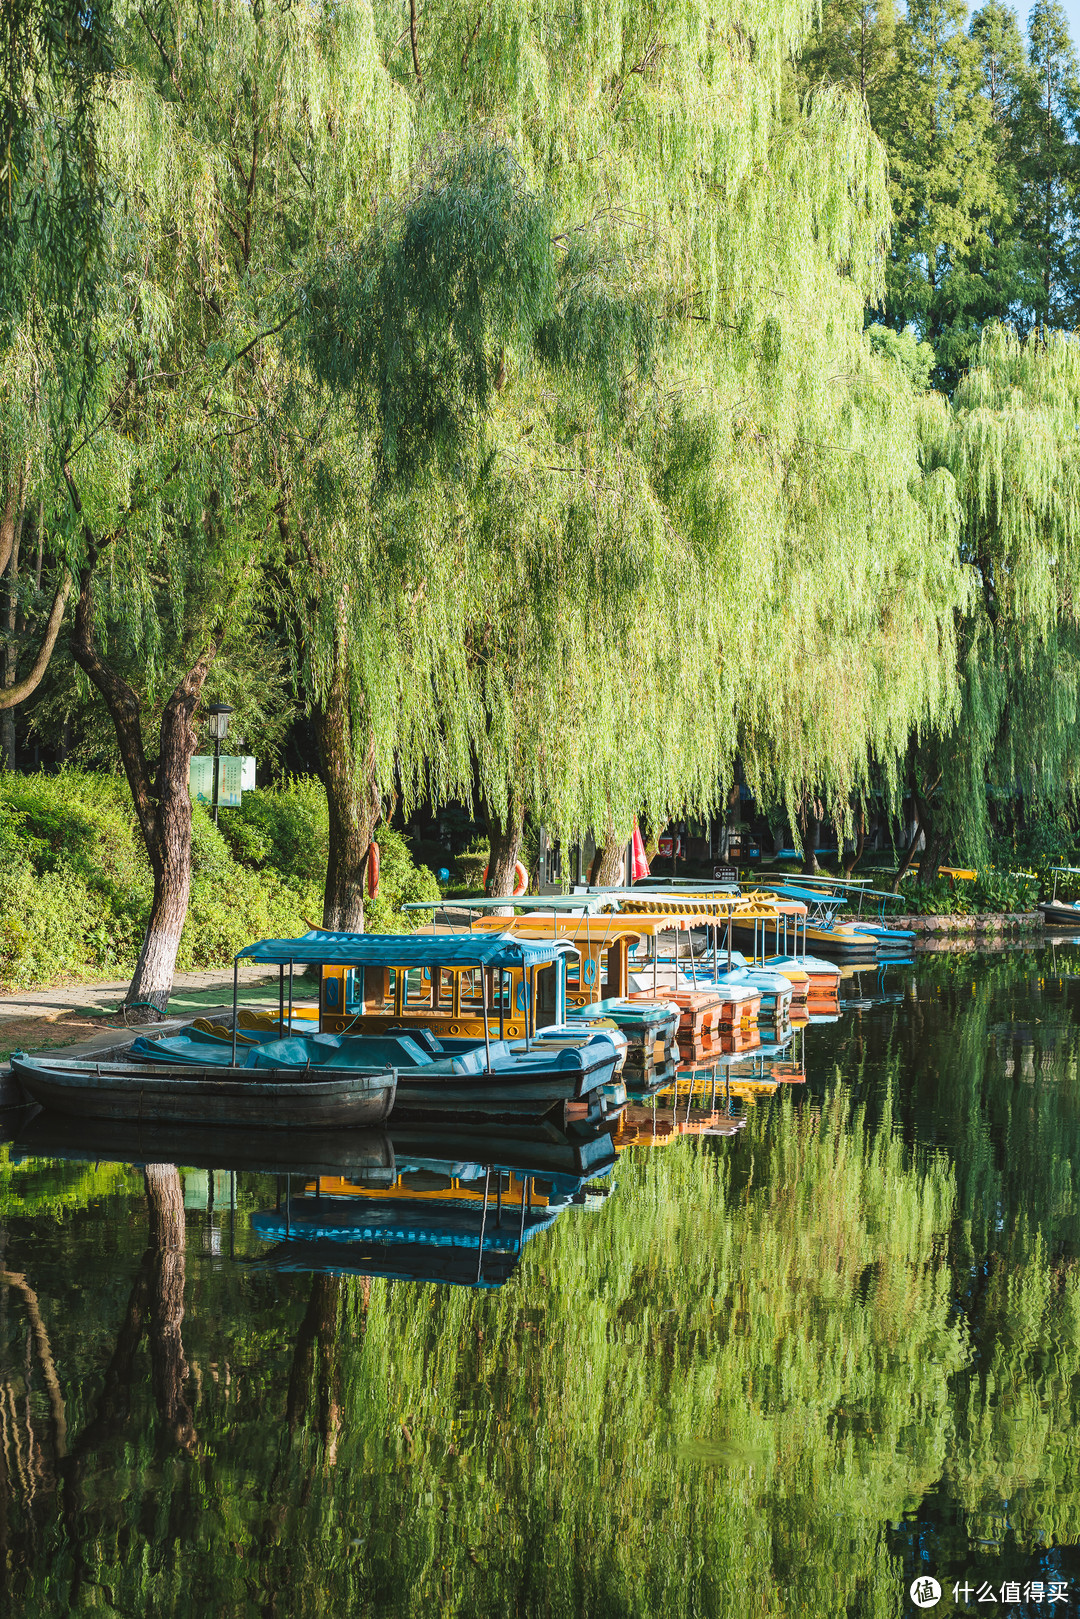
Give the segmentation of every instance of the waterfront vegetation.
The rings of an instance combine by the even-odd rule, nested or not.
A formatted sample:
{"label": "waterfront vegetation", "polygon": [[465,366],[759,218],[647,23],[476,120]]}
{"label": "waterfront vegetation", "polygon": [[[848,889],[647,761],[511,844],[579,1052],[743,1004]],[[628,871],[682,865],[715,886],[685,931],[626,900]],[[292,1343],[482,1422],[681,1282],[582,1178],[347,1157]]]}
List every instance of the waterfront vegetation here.
{"label": "waterfront vegetation", "polygon": [[[498,1293],[267,1270],[228,1258],[228,1209],[185,1211],[176,1171],[0,1160],[5,1299],[0,1321],[5,1546],[5,1595],[32,1619],[63,1611],[243,1615],[276,1600],[296,1613],[527,1615],[893,1616],[917,1547],[944,1578],[980,1562],[994,1580],[1064,1567],[1080,1534],[1080,1494],[1072,1461],[1080,1355],[1080,1060],[1071,967],[1046,951],[990,960],[938,959],[893,980],[894,1001],[808,1033],[809,1094],[760,1102],[738,1141],[692,1140],[620,1157],[616,1188],[599,1211],[568,1210]],[[250,1212],[273,1202],[272,1178],[240,1177],[236,1251],[251,1255]]]}
{"label": "waterfront vegetation", "polygon": [[[100,913],[100,945],[65,944],[68,959],[137,959],[129,998],[164,1005],[175,964],[222,952],[230,927],[206,914],[211,839],[190,813],[186,775],[210,701],[234,706],[234,742],[272,764],[299,725],[328,802],[320,917],[327,927],[360,927],[374,830],[422,804],[468,803],[488,826],[491,889],[508,893],[527,815],[566,840],[592,828],[608,866],[633,826],[722,810],[737,775],[796,828],[828,815],[842,833],[905,797],[926,845],[926,880],[945,856],[986,866],[991,839],[1072,808],[1076,769],[1080,360],[1067,328],[1075,301],[1076,69],[1058,6],[1037,0],[1025,58],[1012,14],[993,0],[967,24],[958,5],[890,9],[786,0],[627,0],[614,7],[504,0],[471,16],[454,0],[409,7],[372,0],[331,7],[166,0],[73,13],[55,0],[17,0],[1,42],[0,540],[3,746],[13,756],[12,711],[54,755],[125,775],[142,852],[125,913]],[[272,922],[298,905],[294,874],[252,882],[241,851],[238,913]]]}
{"label": "waterfront vegetation", "polygon": [[[133,971],[152,900],[152,876],[123,777],[68,768],[56,775],[0,773],[0,984],[17,987],[72,978],[118,977]],[[241,808],[222,816],[216,828],[206,810],[195,805],[192,818],[192,886],[176,963],[181,970],[230,965],[236,952],[256,937],[293,937],[319,924],[329,836],[326,794],[318,780],[296,778],[245,794]],[[431,870],[413,862],[406,838],[388,826],[377,830],[383,859],[379,895],[368,905],[367,926],[376,931],[408,931],[412,925],[400,908],[404,902],[437,898],[439,890]]]}

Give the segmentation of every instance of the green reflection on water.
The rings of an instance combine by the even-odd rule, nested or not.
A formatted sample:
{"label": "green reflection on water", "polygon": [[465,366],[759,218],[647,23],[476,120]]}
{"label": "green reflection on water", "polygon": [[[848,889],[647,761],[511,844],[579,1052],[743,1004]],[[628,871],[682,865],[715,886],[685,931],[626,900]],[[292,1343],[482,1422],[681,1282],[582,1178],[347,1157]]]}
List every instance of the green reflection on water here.
{"label": "green reflection on water", "polygon": [[[927,1528],[942,1565],[979,1540],[1035,1548],[1048,1537],[1076,1541],[1080,1486],[1068,1461],[1080,1374],[1080,1293],[1075,1256],[1080,1114],[1070,988],[1046,979],[1044,958],[1012,957],[988,964],[931,963],[899,1000],[808,1035],[809,1096],[756,1107],[741,1140],[682,1141],[619,1159],[617,1192],[597,1211],[571,1210],[528,1249],[514,1279],[499,1293],[258,1272],[207,1250],[217,1220],[185,1212],[177,1175],[57,1164],[0,1169],[7,1285],[0,1293],[0,1578],[19,1612],[530,1615],[893,1615],[901,1610],[903,1532],[931,1496],[949,1511]],[[248,1214],[273,1200],[272,1182],[241,1177],[238,1247],[249,1253]]]}

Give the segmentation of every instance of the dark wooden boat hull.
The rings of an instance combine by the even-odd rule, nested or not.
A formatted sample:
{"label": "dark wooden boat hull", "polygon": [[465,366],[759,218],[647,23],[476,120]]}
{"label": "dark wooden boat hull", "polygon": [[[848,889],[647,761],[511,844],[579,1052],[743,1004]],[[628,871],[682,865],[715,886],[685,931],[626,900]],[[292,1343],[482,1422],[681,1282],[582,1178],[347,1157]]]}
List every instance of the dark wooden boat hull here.
{"label": "dark wooden boat hull", "polygon": [[501,1122],[541,1119],[574,1103],[599,1101],[603,1086],[611,1081],[615,1058],[609,1052],[586,1066],[560,1066],[556,1057],[550,1065],[497,1067],[491,1074],[461,1075],[431,1072],[423,1067],[398,1069],[394,1122],[404,1117],[460,1119],[463,1115]]}
{"label": "dark wooden boat hull", "polygon": [[387,1119],[394,1104],[396,1085],[395,1070],[318,1072],[293,1070],[197,1068],[49,1059],[15,1056],[11,1065],[27,1098],[50,1111],[88,1118],[162,1123],[315,1130],[379,1126]]}
{"label": "dark wooden boat hull", "polygon": [[1071,931],[1080,930],[1080,911],[1071,905],[1064,905],[1052,902],[1043,902],[1036,907],[1042,914],[1046,925],[1059,929]]}
{"label": "dark wooden boat hull", "polygon": [[39,1110],[16,1133],[14,1154],[23,1157],[47,1156],[72,1160],[109,1161],[129,1164],[170,1163],[190,1168],[260,1173],[342,1176],[364,1186],[390,1186],[397,1173],[392,1138],[381,1128],[296,1132],[224,1126],[133,1122],[73,1116]]}

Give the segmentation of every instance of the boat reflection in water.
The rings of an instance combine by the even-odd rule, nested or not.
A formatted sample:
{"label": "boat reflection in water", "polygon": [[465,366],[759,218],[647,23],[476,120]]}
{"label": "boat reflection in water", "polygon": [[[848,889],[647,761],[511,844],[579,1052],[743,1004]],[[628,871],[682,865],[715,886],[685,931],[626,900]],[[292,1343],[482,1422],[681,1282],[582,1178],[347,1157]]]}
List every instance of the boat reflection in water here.
{"label": "boat reflection in water", "polygon": [[[143,1165],[168,1163],[196,1169],[231,1172],[229,1258],[252,1268],[499,1287],[511,1276],[527,1243],[548,1229],[566,1208],[594,1206],[606,1193],[601,1183],[617,1160],[609,1127],[560,1131],[550,1124],[522,1132],[430,1130],[417,1126],[392,1131],[353,1131],[284,1138],[281,1131],[233,1131],[71,1119],[41,1112],[24,1124],[17,1137],[15,1155]],[[236,1173],[275,1176],[273,1207],[255,1210],[248,1223],[249,1233],[270,1248],[236,1255]]]}

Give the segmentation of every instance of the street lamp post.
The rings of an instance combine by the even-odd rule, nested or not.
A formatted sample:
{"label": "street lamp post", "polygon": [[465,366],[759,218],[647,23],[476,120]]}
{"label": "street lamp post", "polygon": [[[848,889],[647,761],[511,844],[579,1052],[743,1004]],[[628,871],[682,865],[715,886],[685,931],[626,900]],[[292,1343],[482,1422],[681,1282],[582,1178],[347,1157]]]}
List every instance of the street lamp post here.
{"label": "street lamp post", "polygon": [[227,734],[230,717],[233,711],[233,706],[225,704],[212,704],[208,710],[208,728],[214,744],[213,798],[213,819],[215,826],[218,821],[219,798],[220,746]]}

